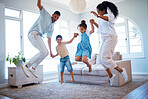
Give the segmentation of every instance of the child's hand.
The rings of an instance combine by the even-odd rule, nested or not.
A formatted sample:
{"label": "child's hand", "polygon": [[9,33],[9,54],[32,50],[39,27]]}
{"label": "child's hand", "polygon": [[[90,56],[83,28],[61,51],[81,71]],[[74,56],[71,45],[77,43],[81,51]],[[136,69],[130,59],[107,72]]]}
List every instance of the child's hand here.
{"label": "child's hand", "polygon": [[93,24],[95,22],[94,19],[90,19],[90,23]]}
{"label": "child's hand", "polygon": [[96,12],[92,11],[90,12],[95,15],[97,18],[98,16],[98,14]]}
{"label": "child's hand", "polygon": [[53,55],[52,58],[55,58],[56,56],[57,55]]}
{"label": "child's hand", "polygon": [[74,33],[74,37],[77,37],[79,34],[78,33]]}

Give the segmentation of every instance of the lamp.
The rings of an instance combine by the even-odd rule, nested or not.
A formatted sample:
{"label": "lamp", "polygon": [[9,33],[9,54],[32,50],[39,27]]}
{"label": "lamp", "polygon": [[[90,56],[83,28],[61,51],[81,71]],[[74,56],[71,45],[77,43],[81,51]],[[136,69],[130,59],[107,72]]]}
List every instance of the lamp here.
{"label": "lamp", "polygon": [[73,12],[77,14],[79,14],[83,12],[86,8],[86,1],[84,0],[70,0],[69,5],[69,6],[72,11]]}

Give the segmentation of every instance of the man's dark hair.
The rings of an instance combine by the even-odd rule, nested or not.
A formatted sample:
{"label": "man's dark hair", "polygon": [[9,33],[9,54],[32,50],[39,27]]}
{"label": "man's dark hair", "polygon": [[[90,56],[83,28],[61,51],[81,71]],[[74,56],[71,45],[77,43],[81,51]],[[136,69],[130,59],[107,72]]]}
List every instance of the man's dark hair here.
{"label": "man's dark hair", "polygon": [[60,16],[61,16],[61,13],[59,11],[55,11],[54,14],[56,14]]}
{"label": "man's dark hair", "polygon": [[57,41],[57,38],[61,38],[62,40],[62,36],[61,35],[57,35],[56,38]]}

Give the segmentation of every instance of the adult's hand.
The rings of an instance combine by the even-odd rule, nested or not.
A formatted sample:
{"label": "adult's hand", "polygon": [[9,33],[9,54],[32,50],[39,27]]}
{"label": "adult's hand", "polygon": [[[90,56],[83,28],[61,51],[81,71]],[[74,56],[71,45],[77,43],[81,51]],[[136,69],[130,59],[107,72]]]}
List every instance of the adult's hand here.
{"label": "adult's hand", "polygon": [[41,4],[41,0],[38,0],[37,5],[40,10],[42,10],[43,6]]}
{"label": "adult's hand", "polygon": [[50,50],[50,55],[53,59],[54,57],[54,56]]}
{"label": "adult's hand", "polygon": [[95,22],[94,19],[90,19],[90,23],[93,24]]}
{"label": "adult's hand", "polygon": [[78,33],[74,33],[74,37],[77,37],[79,34]]}
{"label": "adult's hand", "polygon": [[96,12],[92,11],[90,12],[95,15],[97,18],[98,16],[98,14]]}

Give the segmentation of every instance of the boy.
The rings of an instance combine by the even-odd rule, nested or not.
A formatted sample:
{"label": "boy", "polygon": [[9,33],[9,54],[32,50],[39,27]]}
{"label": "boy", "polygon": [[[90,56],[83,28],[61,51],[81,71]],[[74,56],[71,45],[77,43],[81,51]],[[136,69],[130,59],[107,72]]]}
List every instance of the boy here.
{"label": "boy", "polygon": [[29,40],[34,47],[39,50],[39,53],[38,53],[27,62],[25,66],[22,66],[22,68],[26,76],[29,77],[28,72],[28,68],[29,70],[33,75],[33,76],[37,78],[38,77],[36,71],[37,66],[42,62],[49,53],[49,52],[42,39],[43,35],[45,35],[46,33],[48,40],[48,44],[50,52],[50,56],[53,57],[52,51],[51,48],[51,40],[54,29],[54,25],[57,20],[58,20],[61,15],[59,11],[55,11],[52,15],[49,14],[41,4],[41,0],[38,0],[37,5],[40,11],[40,15],[36,22],[33,25],[29,31],[28,36]]}
{"label": "boy", "polygon": [[71,43],[74,39],[75,38],[78,36],[78,33],[74,33],[74,37],[69,41],[65,42],[62,42],[62,36],[60,35],[59,34],[56,38],[56,40],[58,44],[56,47],[57,53],[56,55],[53,55],[53,58],[59,55],[60,55],[61,59],[60,57],[60,65],[61,79],[61,85],[63,82],[63,75],[65,66],[66,64],[67,69],[70,73],[72,78],[72,82],[74,82],[73,71],[73,70],[70,60],[68,51],[65,45]]}

